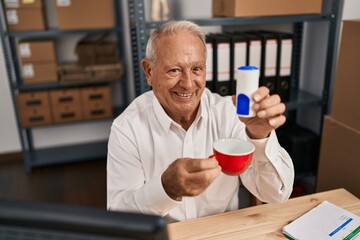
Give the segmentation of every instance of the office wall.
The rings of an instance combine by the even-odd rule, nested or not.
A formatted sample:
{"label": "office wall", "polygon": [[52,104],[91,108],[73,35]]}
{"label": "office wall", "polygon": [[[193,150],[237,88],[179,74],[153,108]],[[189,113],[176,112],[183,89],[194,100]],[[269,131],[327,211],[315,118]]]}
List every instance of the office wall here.
{"label": "office wall", "polygon": [[[4,60],[3,55],[3,50],[1,46],[0,51],[0,153],[7,152],[16,152],[20,151],[20,144],[15,118],[13,103],[11,96],[10,88],[9,83],[7,78],[7,74]],[[1,44],[1,38],[0,41]]]}
{"label": "office wall", "polygon": [[[109,132],[110,122],[105,121],[101,123],[75,124],[67,126],[61,126],[53,128],[41,128],[35,132],[36,142],[36,146],[41,147],[90,141],[107,138]],[[0,49],[0,154],[12,152],[17,152],[21,150],[18,131],[17,130],[13,105],[6,73],[2,49]],[[319,45],[307,50],[311,52],[309,59],[303,59],[308,65],[305,72],[302,73],[301,87],[306,89],[318,95],[321,95],[322,89],[322,83],[318,80],[323,78],[323,73],[315,69],[323,69],[323,66],[311,67],[315,62],[324,62],[323,59],[314,59],[313,56],[319,56],[319,58],[323,58],[326,50],[321,46],[326,40],[326,35],[322,32],[323,27],[320,22],[315,28],[309,30],[311,37],[315,37]],[[174,18],[198,18],[211,16],[211,0],[184,0],[180,1],[174,0],[169,0],[169,4]],[[351,19],[360,18],[360,0],[346,0],[344,4],[343,19]],[[317,132],[320,126],[314,126],[314,122],[320,121],[314,121],[307,116],[320,115],[316,109],[309,109],[299,116],[299,120],[305,125],[312,127]],[[127,69],[129,72],[129,88],[132,92],[131,53],[130,51],[126,53]],[[127,49],[130,49],[130,38],[128,29],[124,29],[127,34],[126,40]],[[124,13],[125,24],[127,24],[126,15]],[[126,1],[122,1],[122,5],[126,6]]]}

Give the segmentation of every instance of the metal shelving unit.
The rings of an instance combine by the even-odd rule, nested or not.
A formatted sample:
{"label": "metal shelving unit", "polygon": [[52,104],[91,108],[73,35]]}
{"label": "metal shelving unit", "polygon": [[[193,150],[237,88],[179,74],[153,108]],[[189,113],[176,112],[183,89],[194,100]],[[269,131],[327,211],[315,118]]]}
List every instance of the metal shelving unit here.
{"label": "metal shelving unit", "polygon": [[[323,0],[323,10],[321,14],[281,16],[262,17],[230,18],[189,19],[202,26],[241,26],[275,24],[292,24],[294,37],[292,67],[292,76],[291,83],[290,100],[286,102],[287,110],[294,110],[304,107],[322,107],[322,115],[327,114],[329,91],[331,86],[331,82],[334,77],[334,68],[336,61],[336,47],[339,40],[339,31],[343,6],[343,0]],[[322,98],[298,88],[301,68],[301,57],[304,23],[319,22],[325,21],[329,23],[329,30],[325,71],[324,88]],[[147,84],[146,79],[141,70],[140,62],[145,56],[145,48],[148,35],[150,30],[157,27],[163,23],[162,21],[156,22],[146,21],[145,16],[144,0],[128,0],[132,47],[133,60],[136,94],[138,95],[151,89]]]}
{"label": "metal shelving unit", "polygon": [[[100,29],[65,31],[60,31],[57,29],[48,29],[43,31],[21,32],[8,32],[7,29],[3,5],[0,9],[0,33],[6,68],[10,85],[11,94],[14,105],[16,107],[16,94],[20,91],[30,91],[56,89],[72,86],[91,86],[101,84],[100,82],[94,83],[82,83],[69,85],[65,85],[60,83],[43,84],[31,85],[23,85],[19,69],[19,64],[16,56],[16,40],[19,39],[33,40],[50,39],[78,34],[96,33],[100,34],[106,32],[115,34],[117,38],[119,54],[122,58],[125,49],[123,40],[124,36],[122,25],[120,0],[114,0],[114,5],[115,27],[107,29]],[[51,147],[39,149],[34,148],[32,128],[23,128],[20,123],[18,109],[15,107],[15,112],[22,150],[25,170],[29,171],[35,167],[73,162],[86,161],[93,159],[106,158],[107,150],[107,140],[96,142],[74,144],[66,146]],[[127,82],[124,78],[121,83],[123,102],[123,106],[118,107],[114,107],[114,116],[119,115],[128,104],[129,99],[127,89]],[[67,124],[81,124],[82,122],[66,123]],[[93,120],[96,121],[105,121],[103,120]]]}

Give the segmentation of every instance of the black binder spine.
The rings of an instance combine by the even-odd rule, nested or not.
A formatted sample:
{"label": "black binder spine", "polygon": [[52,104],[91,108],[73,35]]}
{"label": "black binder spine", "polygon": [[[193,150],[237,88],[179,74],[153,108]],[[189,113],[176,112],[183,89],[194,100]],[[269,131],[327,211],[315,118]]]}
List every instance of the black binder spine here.
{"label": "black binder spine", "polygon": [[291,61],[293,53],[292,51],[293,37],[291,33],[286,33],[276,32],[279,49],[278,47],[278,52],[279,60],[277,72],[277,78],[276,93],[281,97],[282,101],[288,101],[290,97],[291,81]]}
{"label": "black binder spine", "polygon": [[212,36],[206,35],[206,47],[207,51],[206,66],[206,86],[210,91],[214,92],[215,90],[213,85],[214,71],[214,58],[213,54],[214,52],[213,47],[214,45]]}
{"label": "black binder spine", "polygon": [[[209,36],[213,41],[213,86],[214,92],[216,92],[223,96],[229,95],[230,93],[230,38],[223,34],[210,34]],[[227,79],[224,79],[224,75],[225,77]]]}

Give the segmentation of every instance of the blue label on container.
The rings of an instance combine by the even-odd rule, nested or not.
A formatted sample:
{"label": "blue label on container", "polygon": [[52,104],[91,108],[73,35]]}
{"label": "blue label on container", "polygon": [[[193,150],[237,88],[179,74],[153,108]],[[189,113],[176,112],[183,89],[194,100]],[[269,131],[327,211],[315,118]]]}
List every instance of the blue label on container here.
{"label": "blue label on container", "polygon": [[236,105],[237,110],[237,114],[242,115],[249,115],[250,111],[250,98],[247,96],[243,94],[239,94],[237,97],[237,107]]}
{"label": "blue label on container", "polygon": [[255,66],[242,66],[237,68],[239,69],[237,70],[257,70],[259,69]]}

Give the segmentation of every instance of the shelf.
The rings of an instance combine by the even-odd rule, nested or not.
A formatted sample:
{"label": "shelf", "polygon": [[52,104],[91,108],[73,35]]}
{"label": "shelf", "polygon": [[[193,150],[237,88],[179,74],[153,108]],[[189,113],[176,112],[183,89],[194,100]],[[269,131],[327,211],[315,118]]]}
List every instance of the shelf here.
{"label": "shelf", "polygon": [[[233,18],[220,18],[198,19],[188,19],[202,26],[214,26],[218,25],[227,26],[234,25],[241,26],[239,25],[262,24],[271,24],[282,23],[286,22],[287,23],[304,22],[325,21],[331,19],[332,16],[329,14],[310,14],[306,15],[282,16],[260,17],[255,17]],[[155,22],[147,22],[146,25],[147,28],[155,28],[160,26],[165,21],[157,21]]]}
{"label": "shelf", "polygon": [[290,94],[290,100],[286,102],[285,101],[286,109],[287,110],[295,110],[302,107],[318,107],[322,106],[322,98],[320,97],[303,90],[291,89]]}
{"label": "shelf", "polygon": [[[57,27],[51,27],[43,30],[35,31],[8,31],[3,6],[0,6],[0,36],[8,78],[11,88],[11,95],[15,108],[15,115],[20,137],[20,141],[23,153],[23,158],[26,171],[29,171],[36,167],[59,164],[83,161],[94,159],[106,159],[107,147],[107,139],[96,142],[83,142],[75,144],[64,142],[62,146],[49,146],[41,148],[34,146],[34,139],[33,129],[46,128],[60,126],[103,122],[111,124],[114,118],[118,116],[127,106],[129,100],[127,84],[126,70],[121,77],[117,79],[109,79],[96,81],[92,80],[69,82],[61,82],[37,84],[24,84],[21,75],[21,71],[20,62],[17,57],[17,40],[54,40],[57,51],[63,51],[56,44],[63,42],[56,42],[62,38],[68,38],[72,40],[74,35],[101,34],[107,33],[111,35],[111,39],[116,39],[118,50],[119,61],[123,58],[124,48],[124,32],[122,16],[122,1],[115,0],[113,8],[114,12],[114,25],[104,27],[95,29],[86,29],[62,30]],[[95,119],[41,126],[28,128],[24,128],[21,124],[19,116],[19,110],[16,103],[16,98],[19,91],[24,92],[61,89],[66,88],[89,86],[100,86],[99,85],[110,84],[113,89],[120,87],[123,100],[116,106],[111,99],[113,110],[113,115],[105,119]],[[45,9],[45,15],[51,13]],[[60,59],[56,58],[56,61],[60,64]],[[73,45],[77,43],[68,41]],[[44,23],[48,23],[46,18]],[[126,67],[126,62],[123,63]]]}
{"label": "shelf", "polygon": [[27,91],[44,90],[57,89],[61,89],[67,87],[72,87],[91,86],[102,85],[111,83],[117,81],[111,80],[104,80],[102,81],[96,81],[90,82],[92,81],[82,82],[74,82],[64,83],[58,82],[54,83],[34,84],[24,85],[22,84],[16,85],[16,89],[20,90],[21,91]]}
{"label": "shelf", "polygon": [[34,167],[38,167],[52,165],[74,162],[86,161],[100,159],[106,159],[107,149],[107,139],[106,141],[96,142],[74,145],[55,147],[43,149],[36,149],[31,152],[28,151],[24,152],[25,164],[26,164],[25,169],[29,170]]}
{"label": "shelf", "polygon": [[10,37],[21,38],[30,38],[34,40],[38,39],[51,38],[58,37],[66,35],[80,34],[95,33],[99,33],[114,32],[121,31],[121,29],[119,28],[108,28],[104,29],[84,29],[63,31],[56,29],[50,29],[42,31],[32,31],[26,32],[28,31],[20,32],[3,32],[2,34],[6,35]]}
{"label": "shelf", "polygon": [[34,129],[47,128],[51,126],[58,126],[79,124],[83,124],[95,122],[110,121],[112,121],[117,117],[126,109],[127,105],[123,105],[121,106],[114,106],[113,109],[113,116],[109,118],[105,118],[86,120],[82,120],[71,122],[58,123],[54,123],[47,125],[39,126],[35,126],[27,128],[23,127],[25,129]]}

